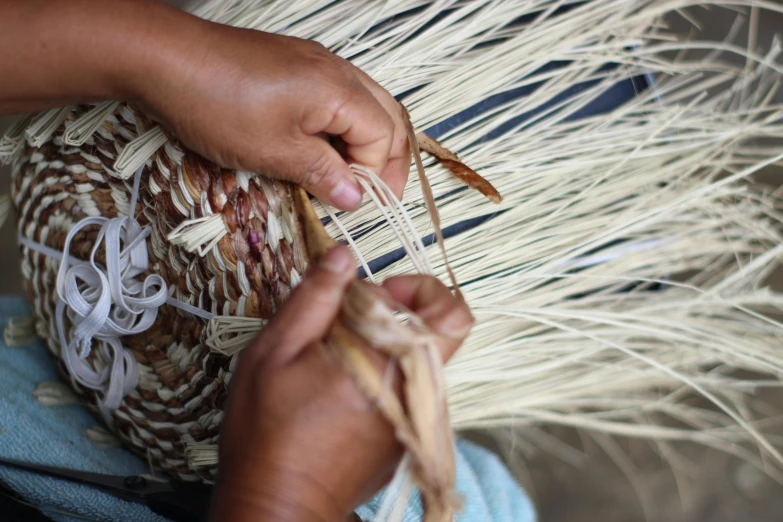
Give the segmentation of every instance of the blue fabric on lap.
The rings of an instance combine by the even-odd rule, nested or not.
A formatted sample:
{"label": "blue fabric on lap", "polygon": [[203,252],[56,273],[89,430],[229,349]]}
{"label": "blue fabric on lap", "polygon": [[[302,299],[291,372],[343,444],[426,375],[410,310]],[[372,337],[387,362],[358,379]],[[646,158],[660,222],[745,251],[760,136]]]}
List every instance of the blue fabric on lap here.
{"label": "blue fabric on lap", "polygon": [[[536,522],[536,513],[532,502],[496,455],[477,445],[461,439],[456,445],[457,481],[457,489],[464,499],[462,509],[456,516],[457,522]],[[403,520],[405,522],[418,522],[422,520],[423,512],[422,504],[418,495],[414,495],[408,505]],[[356,512],[365,520],[371,520],[382,500],[383,491]]]}
{"label": "blue fabric on lap", "polygon": [[[73,405],[48,407],[41,405],[33,395],[34,388],[41,382],[59,379],[55,362],[41,342],[25,347],[7,347],[0,337],[0,457],[72,469],[120,475],[130,475],[150,473],[145,463],[127,450],[100,448],[86,438],[85,429],[102,423],[83,406]],[[80,517],[98,521],[162,522],[166,520],[144,506],[122,500],[102,491],[71,482],[0,466],[0,480],[30,503],[40,507],[48,517],[60,521],[76,521]],[[457,446],[458,487],[465,500],[465,511],[457,518],[461,522],[533,522],[535,518],[532,504],[499,460],[489,452],[468,442],[460,441]],[[28,307],[21,298],[0,297],[0,328],[4,328],[9,318],[30,315]],[[410,503],[405,521],[421,521],[421,504],[417,501]],[[362,517],[370,521],[379,501],[378,497],[360,510]]]}
{"label": "blue fabric on lap", "polygon": [[[38,342],[31,346],[10,348],[0,341],[0,457],[93,472],[128,475],[149,473],[145,463],[123,448],[106,449],[96,446],[86,438],[85,429],[102,423],[84,407],[79,405],[47,407],[41,405],[33,395],[34,388],[43,381],[59,380],[55,362],[42,344]],[[0,480],[32,504],[43,507],[48,517],[60,520],[69,520],[55,511],[101,521],[133,520],[143,522],[161,522],[165,519],[154,514],[144,506],[124,501],[106,493],[83,485],[0,466]],[[4,328],[9,318],[17,316],[28,316],[30,312],[24,301],[18,298],[0,298],[0,325]]]}

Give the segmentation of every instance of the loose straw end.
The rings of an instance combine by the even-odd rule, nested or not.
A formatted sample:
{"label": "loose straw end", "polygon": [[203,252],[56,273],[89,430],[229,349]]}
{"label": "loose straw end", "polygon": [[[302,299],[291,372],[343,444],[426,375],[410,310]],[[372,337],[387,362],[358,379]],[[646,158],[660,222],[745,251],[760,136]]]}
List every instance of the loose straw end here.
{"label": "loose straw end", "polygon": [[33,392],[33,396],[44,406],[60,406],[65,405],[76,404],[80,401],[72,389],[64,381],[46,381],[38,384]]}
{"label": "loose straw end", "polygon": [[304,233],[308,255],[311,260],[316,259],[331,249],[337,246],[337,242],[327,233],[323,225],[316,215],[315,210],[306,191],[303,188],[296,186],[293,191],[293,195],[294,203],[300,217],[302,229]]}
{"label": "loose straw end", "polygon": [[449,170],[452,175],[464,183],[469,187],[479,192],[492,202],[499,205],[503,200],[503,198],[499,191],[488,181],[460,160],[458,156],[449,150],[436,140],[428,136],[420,131],[416,136],[420,150],[428,153],[432,155],[445,167]]}
{"label": "loose straw end", "polygon": [[37,336],[35,329],[35,320],[31,317],[14,317],[9,319],[7,324],[3,332],[3,338],[6,346],[13,347],[29,346],[34,342]]}
{"label": "loose straw end", "polygon": [[167,236],[168,240],[174,245],[179,245],[189,252],[197,252],[202,257],[206,255],[213,246],[217,244],[228,231],[221,214],[215,214],[213,215],[186,221],[182,223]]}
{"label": "loose straw end", "polygon": [[123,180],[128,179],[153,156],[158,149],[167,143],[168,138],[160,127],[154,127],[129,143],[124,148],[117,158],[114,164],[114,169],[116,176]]}

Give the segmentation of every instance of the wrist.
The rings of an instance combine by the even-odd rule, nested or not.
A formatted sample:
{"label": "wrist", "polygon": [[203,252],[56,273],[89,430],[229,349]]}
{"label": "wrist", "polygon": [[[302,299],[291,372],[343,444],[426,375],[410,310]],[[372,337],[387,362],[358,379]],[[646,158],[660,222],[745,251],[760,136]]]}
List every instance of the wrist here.
{"label": "wrist", "polygon": [[154,0],[146,0],[141,3],[149,5],[144,26],[135,26],[130,30],[133,36],[129,42],[133,49],[123,51],[126,61],[113,72],[113,80],[118,88],[124,90],[120,99],[141,103],[154,109],[164,109],[160,105],[165,104],[175,90],[188,88],[188,78],[194,74],[194,67],[198,67],[203,61],[203,56],[207,51],[209,30],[212,23]]}
{"label": "wrist", "polygon": [[[286,446],[267,439],[263,444],[264,450],[250,457],[222,449],[218,481],[212,513],[213,520],[268,522],[343,522],[356,508],[347,498],[343,498],[339,489],[335,491],[334,479],[328,478],[329,473],[313,473],[309,467],[306,472],[298,464],[303,460],[312,462],[313,459],[296,452],[286,451]],[[224,513],[230,513],[235,517],[227,517]]]}
{"label": "wrist", "polygon": [[353,510],[345,512],[336,508],[332,503],[295,487],[282,491],[277,488],[267,488],[258,483],[246,483],[238,484],[236,480],[225,481],[221,480],[216,488],[210,512],[210,520],[215,522],[342,522],[349,520]]}

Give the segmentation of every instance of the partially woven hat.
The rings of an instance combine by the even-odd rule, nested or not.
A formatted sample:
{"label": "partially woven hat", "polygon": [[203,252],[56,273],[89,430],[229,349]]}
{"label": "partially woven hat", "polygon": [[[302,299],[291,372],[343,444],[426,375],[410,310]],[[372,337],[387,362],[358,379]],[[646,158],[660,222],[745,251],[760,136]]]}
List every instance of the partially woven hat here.
{"label": "partially woven hat", "polygon": [[[223,169],[182,148],[173,139],[156,152],[142,173],[135,216],[140,226],[151,228],[148,244],[149,274],[159,274],[175,299],[214,313],[268,319],[283,302],[307,267],[306,254],[291,200],[291,188],[285,183]],[[194,478],[195,472],[185,458],[185,443],[211,443],[216,441],[231,371],[232,358],[207,348],[205,320],[171,306],[161,306],[153,326],[143,333],[123,338],[122,343],[133,353],[141,371],[136,392],[129,394],[112,414],[116,432],[130,447],[162,469],[183,478]],[[26,237],[62,252],[68,233],[75,224],[91,216],[115,217],[128,214],[132,196],[134,178],[124,180],[112,174],[118,154],[131,141],[154,127],[147,119],[127,105],[119,105],[85,144],[76,147],[63,143],[64,124],[41,147],[25,147],[13,180],[12,195],[17,211],[19,231]],[[62,363],[55,315],[58,299],[56,284],[60,262],[22,244],[22,268],[28,293],[37,318],[37,332]],[[167,236],[186,219],[210,213],[220,216],[229,231],[204,258],[168,241]],[[88,227],[76,234],[70,244],[70,254],[77,259],[90,259],[99,226]],[[63,372],[86,403],[100,408],[101,395]],[[96,343],[89,360],[99,369],[108,363]],[[214,468],[205,466],[196,472],[204,479],[214,478]],[[79,118],[89,108],[82,106],[69,114],[66,123]],[[98,263],[105,263],[105,252],[98,249]]]}

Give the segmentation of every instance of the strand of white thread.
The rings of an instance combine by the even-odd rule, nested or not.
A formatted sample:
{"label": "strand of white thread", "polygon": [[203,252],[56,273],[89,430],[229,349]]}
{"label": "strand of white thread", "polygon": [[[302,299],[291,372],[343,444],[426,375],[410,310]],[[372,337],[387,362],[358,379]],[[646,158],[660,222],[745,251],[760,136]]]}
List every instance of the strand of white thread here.
{"label": "strand of white thread", "polygon": [[[351,168],[358,181],[372,200],[402,245],[418,273],[433,274],[433,268],[422,240],[405,208],[385,183],[370,169],[360,165],[352,164]],[[339,223],[336,216],[331,216],[335,223]]]}

